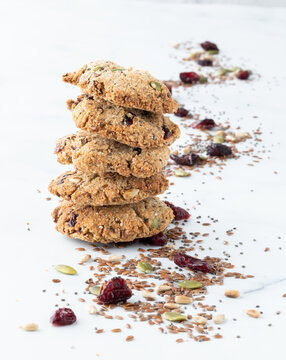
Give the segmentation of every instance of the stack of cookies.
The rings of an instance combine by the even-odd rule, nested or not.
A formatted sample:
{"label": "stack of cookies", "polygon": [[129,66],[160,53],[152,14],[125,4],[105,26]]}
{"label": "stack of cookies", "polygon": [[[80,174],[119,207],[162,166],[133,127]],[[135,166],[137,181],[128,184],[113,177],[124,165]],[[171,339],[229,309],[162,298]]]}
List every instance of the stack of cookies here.
{"label": "stack of cookies", "polygon": [[173,219],[173,212],[165,203],[155,197],[167,189],[168,181],[161,172],[169,157],[169,147],[179,136],[179,127],[162,114],[175,112],[177,105],[166,86],[146,72],[126,69],[110,61],[94,61],[73,73],[68,73],[63,76],[63,81],[79,86],[83,93],[76,101],[68,100],[67,104],[72,113],[75,124],[80,130],[75,134],[69,135],[58,140],[55,151],[60,164],[73,164],[75,170],[67,171],[51,182],[49,189],[52,194],[59,196],[62,200],[60,204],[53,212],[53,217],[57,230],[68,237],[77,238],[90,242],[128,242],[138,238],[150,237],[163,231]]}

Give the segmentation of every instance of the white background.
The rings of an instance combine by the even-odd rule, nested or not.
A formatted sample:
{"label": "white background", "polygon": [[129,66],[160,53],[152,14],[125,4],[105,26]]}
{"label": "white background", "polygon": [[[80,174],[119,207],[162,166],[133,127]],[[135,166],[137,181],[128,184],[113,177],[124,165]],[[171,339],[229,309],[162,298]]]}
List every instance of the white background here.
{"label": "white background", "polygon": [[[77,359],[81,358],[104,359],[207,359],[211,357],[218,359],[284,358],[286,299],[281,297],[286,291],[285,233],[285,103],[286,85],[285,66],[286,10],[281,8],[265,8],[212,5],[167,4],[118,1],[52,1],[1,1],[0,21],[1,41],[0,74],[1,122],[1,260],[0,264],[1,284],[1,359]],[[221,175],[224,180],[194,172],[190,178],[176,179],[168,199],[182,206],[185,200],[192,213],[188,231],[203,231],[194,218],[201,216],[206,222],[208,214],[220,220],[214,228],[221,239],[215,242],[213,235],[205,239],[203,244],[207,251],[197,254],[223,257],[224,251],[230,254],[236,270],[255,275],[251,280],[228,279],[224,286],[210,288],[207,303],[217,305],[218,312],[226,314],[227,322],[221,326],[224,339],[203,343],[188,342],[177,344],[175,335],[162,335],[154,328],[142,323],[135,323],[132,330],[115,335],[109,331],[132,321],[110,322],[98,316],[91,317],[73,294],[77,290],[82,297],[84,282],[90,275],[87,268],[76,265],[82,254],[73,250],[77,247],[86,246],[82,242],[65,238],[55,232],[50,215],[58,200],[46,201],[48,182],[67,168],[58,164],[52,151],[55,139],[75,130],[70,114],[66,109],[65,100],[79,92],[61,81],[61,74],[78,68],[92,59],[110,59],[123,65],[148,70],[160,79],[178,78],[178,73],[188,65],[179,65],[168,56],[173,52],[172,43],[191,40],[195,43],[208,40],[216,42],[232,64],[252,69],[263,77],[254,76],[250,83],[199,86],[184,95],[179,91],[174,92],[174,97],[192,111],[211,116],[222,121],[229,120],[234,127],[240,125],[243,130],[250,131],[261,126],[266,153],[262,162],[253,167],[246,166],[250,159],[243,158],[229,162]],[[68,302],[77,314],[79,323],[67,328],[54,328],[48,323],[56,302],[61,305]],[[54,273],[53,264],[64,263],[78,267],[78,277],[65,277]],[[35,333],[25,333],[17,327],[30,320],[39,324],[40,330]],[[247,317],[243,310],[260,305],[263,316],[256,320]],[[225,299],[222,294],[226,288],[240,289],[242,296],[237,300]],[[60,302],[55,293],[64,289],[66,302]],[[126,256],[139,256],[136,247],[127,249]],[[233,237],[227,237],[225,231],[234,227],[238,228]],[[94,326],[105,328],[105,334],[95,335]],[[123,341],[128,334],[135,335],[135,340],[129,344]],[[51,279],[59,276],[63,283],[53,284]],[[196,311],[190,306],[190,314],[195,315]],[[181,143],[188,139],[183,133]],[[111,249],[111,254],[123,251]],[[227,240],[231,243],[226,247],[223,240]],[[270,247],[270,252],[264,252],[265,247]],[[27,221],[32,231],[27,231]],[[235,247],[240,241],[244,245]],[[280,309],[281,315],[274,314]]]}

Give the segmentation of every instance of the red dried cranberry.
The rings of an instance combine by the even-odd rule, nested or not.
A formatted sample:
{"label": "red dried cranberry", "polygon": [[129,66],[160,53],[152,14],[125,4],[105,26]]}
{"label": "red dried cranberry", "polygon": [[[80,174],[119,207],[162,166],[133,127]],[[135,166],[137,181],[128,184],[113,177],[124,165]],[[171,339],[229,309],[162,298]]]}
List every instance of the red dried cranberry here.
{"label": "red dried cranberry", "polygon": [[191,128],[204,129],[211,129],[216,126],[217,126],[213,119],[205,119],[203,120],[198,120],[194,122],[191,126],[193,127]]}
{"label": "red dried cranberry", "polygon": [[201,260],[197,258],[192,257],[180,252],[179,252],[175,254],[174,259],[175,264],[179,266],[180,267],[186,267],[194,271],[199,271],[205,273],[214,273],[214,269],[213,268],[210,264],[203,260]]}
{"label": "red dried cranberry", "polygon": [[198,59],[197,62],[200,66],[212,66],[213,64],[212,60],[210,59]]}
{"label": "red dried cranberry", "polygon": [[120,277],[113,277],[111,280],[107,281],[103,284],[101,288],[100,293],[98,296],[98,300],[103,303],[108,304],[115,304],[122,301],[126,301],[128,299],[132,296],[132,292],[130,288],[128,286],[126,280]]}
{"label": "red dried cranberry", "polygon": [[181,165],[185,165],[192,166],[199,162],[200,161],[200,157],[197,154],[193,153],[189,153],[191,154],[187,154],[180,156],[179,156],[172,154],[170,156],[171,159],[174,160],[177,164]]}
{"label": "red dried cranberry", "polygon": [[57,309],[50,319],[50,322],[55,326],[64,326],[73,324],[76,320],[76,316],[73,311],[69,308],[60,308],[58,309]]}
{"label": "red dried cranberry", "polygon": [[250,74],[250,72],[246,70],[240,70],[236,75],[237,78],[241,80],[245,80],[249,78]]}
{"label": "red dried cranberry", "polygon": [[122,122],[124,125],[131,126],[133,124],[133,120],[131,116],[129,116],[126,114],[123,119]]}
{"label": "red dried cranberry", "polygon": [[217,51],[219,50],[216,44],[208,41],[206,41],[200,44],[203,49],[207,51],[211,50],[215,50]]}
{"label": "red dried cranberry", "polygon": [[171,94],[172,94],[172,86],[169,82],[165,81],[166,82],[163,82],[168,89]]}
{"label": "red dried cranberry", "polygon": [[167,244],[168,240],[167,236],[164,233],[160,232],[160,233],[148,238],[143,239],[146,241],[147,241],[153,245],[158,246],[163,246]]}
{"label": "red dried cranberry", "polygon": [[179,117],[186,117],[189,113],[190,112],[186,109],[182,107],[179,107],[178,109],[174,114]]}
{"label": "red dried cranberry", "polygon": [[162,128],[164,132],[164,138],[165,140],[169,138],[172,134],[172,130],[171,132],[164,124],[162,127]]}
{"label": "red dried cranberry", "polygon": [[181,73],[180,74],[180,78],[183,83],[190,84],[197,82],[200,80],[200,75],[194,72],[183,72]]}
{"label": "red dried cranberry", "polygon": [[175,217],[174,220],[186,220],[190,218],[190,214],[184,209],[180,207],[175,206],[174,204],[167,201],[164,201],[166,205],[172,209]]}
{"label": "red dried cranberry", "polygon": [[218,157],[230,155],[232,154],[232,150],[230,147],[223,144],[215,143],[210,144],[212,145],[207,146],[207,154],[210,156],[218,156]]}
{"label": "red dried cranberry", "polygon": [[78,216],[78,214],[75,214],[72,210],[71,215],[68,225],[71,227],[74,227],[76,223],[76,220]]}

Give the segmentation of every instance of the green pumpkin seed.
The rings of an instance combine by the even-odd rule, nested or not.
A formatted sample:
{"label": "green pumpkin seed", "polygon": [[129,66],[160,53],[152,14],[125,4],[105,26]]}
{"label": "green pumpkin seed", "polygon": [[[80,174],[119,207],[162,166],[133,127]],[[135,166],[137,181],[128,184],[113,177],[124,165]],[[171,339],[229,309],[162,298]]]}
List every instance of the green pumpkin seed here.
{"label": "green pumpkin seed", "polygon": [[220,68],[218,71],[218,75],[222,76],[228,74],[226,73],[232,72],[232,70],[224,68]]}
{"label": "green pumpkin seed", "polygon": [[185,177],[190,176],[190,173],[187,172],[182,169],[176,169],[174,172],[175,176],[180,177]]}
{"label": "green pumpkin seed", "polygon": [[101,66],[96,66],[98,67],[95,67],[91,70],[95,71],[99,70],[103,70],[105,69]]}
{"label": "green pumpkin seed", "polygon": [[163,314],[163,318],[166,320],[173,322],[183,321],[187,320],[187,318],[186,316],[181,314],[182,313],[170,312],[166,312]]}
{"label": "green pumpkin seed", "polygon": [[149,263],[145,261],[140,261],[139,263],[138,261],[137,267],[139,270],[147,274],[153,271],[154,270],[152,265]]}
{"label": "green pumpkin seed", "polygon": [[162,86],[159,82],[151,81],[150,84],[151,87],[156,90],[161,92],[162,90]]}
{"label": "green pumpkin seed", "polygon": [[154,217],[152,221],[151,226],[152,228],[156,228],[156,230],[159,226],[159,221],[157,217]]}
{"label": "green pumpkin seed", "polygon": [[65,265],[59,264],[61,265],[56,265],[55,268],[57,271],[64,274],[73,275],[77,274],[77,271],[73,268],[67,265]]}
{"label": "green pumpkin seed", "polygon": [[219,50],[209,50],[206,52],[210,55],[215,55],[219,53]]}
{"label": "green pumpkin seed", "polygon": [[112,71],[124,71],[124,69],[117,68],[113,68],[113,69],[110,70]]}
{"label": "green pumpkin seed", "polygon": [[181,281],[177,283],[178,287],[182,288],[193,289],[199,288],[202,287],[202,284],[199,282],[191,280],[184,280],[186,281]]}
{"label": "green pumpkin seed", "polygon": [[202,75],[201,74],[199,81],[201,84],[206,83],[208,82],[208,78]]}
{"label": "green pumpkin seed", "polygon": [[212,140],[213,140],[214,143],[222,143],[226,140],[225,139],[223,136],[217,135],[215,136],[214,136]]}
{"label": "green pumpkin seed", "polygon": [[231,69],[230,72],[236,72],[241,70],[241,68],[239,67],[235,67]]}
{"label": "green pumpkin seed", "polygon": [[98,296],[100,292],[100,288],[102,287],[99,286],[93,286],[89,288],[89,292],[93,294],[94,295]]}

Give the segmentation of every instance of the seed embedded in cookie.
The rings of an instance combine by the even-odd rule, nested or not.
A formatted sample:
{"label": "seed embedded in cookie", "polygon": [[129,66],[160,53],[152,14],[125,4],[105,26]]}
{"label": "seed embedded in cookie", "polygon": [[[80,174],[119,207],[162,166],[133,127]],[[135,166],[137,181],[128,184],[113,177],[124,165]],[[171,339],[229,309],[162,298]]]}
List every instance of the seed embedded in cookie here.
{"label": "seed embedded in cookie", "polygon": [[68,100],[68,107],[72,112],[74,122],[77,127],[87,132],[102,136],[103,138],[115,140],[129,146],[143,148],[152,148],[156,147],[169,146],[179,137],[180,133],[179,127],[162,114],[157,114],[145,111],[120,107],[114,105],[101,99],[94,98],[93,96],[81,95],[76,101]]}
{"label": "seed embedded in cookie", "polygon": [[158,195],[164,192],[168,186],[168,181],[163,174],[157,174],[145,179],[132,176],[128,177],[122,177],[121,175],[114,173],[108,173],[103,176],[100,176],[95,174],[89,175],[72,170],[61,175],[50,183],[49,187],[49,191],[53,194],[80,206],[93,205],[91,206],[120,205],[138,202],[148,197]]}
{"label": "seed embedded in cookie", "polygon": [[156,113],[174,113],[177,109],[177,103],[172,97],[170,92],[164,83],[158,80],[145,71],[126,69],[110,61],[99,60],[91,62],[73,73],[67,73],[63,75],[63,81],[80,87],[83,92],[105,100],[111,102],[116,105],[144,110]]}

